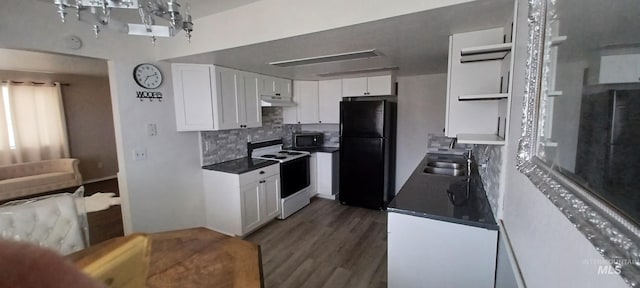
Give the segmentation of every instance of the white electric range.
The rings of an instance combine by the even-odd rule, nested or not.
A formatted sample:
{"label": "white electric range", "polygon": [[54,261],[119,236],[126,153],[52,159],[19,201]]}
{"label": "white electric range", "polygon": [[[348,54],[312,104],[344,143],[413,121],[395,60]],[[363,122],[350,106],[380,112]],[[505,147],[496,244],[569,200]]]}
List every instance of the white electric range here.
{"label": "white electric range", "polygon": [[281,213],[279,219],[284,219],[301,209],[310,203],[310,156],[309,152],[285,150],[282,149],[283,143],[281,139],[265,141],[248,143],[249,154],[251,158],[273,160],[280,162],[281,171],[280,175],[281,191]]}

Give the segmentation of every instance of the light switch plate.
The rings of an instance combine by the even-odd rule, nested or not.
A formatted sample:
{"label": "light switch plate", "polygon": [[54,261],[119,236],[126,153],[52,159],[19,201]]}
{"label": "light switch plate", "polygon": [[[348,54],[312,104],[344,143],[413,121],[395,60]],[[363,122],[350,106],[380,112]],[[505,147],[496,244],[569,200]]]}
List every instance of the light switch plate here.
{"label": "light switch plate", "polygon": [[142,161],[147,159],[147,157],[146,148],[137,148],[133,150],[133,160],[138,161]]}
{"label": "light switch plate", "polygon": [[157,134],[157,128],[156,124],[152,123],[148,124],[147,125],[147,135],[150,136],[156,136]]}

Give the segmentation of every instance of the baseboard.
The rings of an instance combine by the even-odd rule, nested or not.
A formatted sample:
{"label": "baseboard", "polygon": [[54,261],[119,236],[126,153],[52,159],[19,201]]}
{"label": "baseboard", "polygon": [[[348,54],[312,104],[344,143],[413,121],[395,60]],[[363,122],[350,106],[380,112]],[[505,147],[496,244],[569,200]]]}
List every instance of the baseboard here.
{"label": "baseboard", "polygon": [[113,175],[111,176],[110,176],[94,179],[83,181],[83,185],[87,184],[91,184],[94,183],[108,180],[117,179],[117,175]]}
{"label": "baseboard", "polygon": [[332,200],[336,200],[336,195],[326,195],[317,193],[317,194],[314,195],[314,197],[326,199]]}

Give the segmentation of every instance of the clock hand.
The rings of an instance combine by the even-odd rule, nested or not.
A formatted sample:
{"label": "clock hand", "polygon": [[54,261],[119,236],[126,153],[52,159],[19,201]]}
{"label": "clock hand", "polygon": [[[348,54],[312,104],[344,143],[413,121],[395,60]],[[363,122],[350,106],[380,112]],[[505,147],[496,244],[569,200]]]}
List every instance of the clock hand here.
{"label": "clock hand", "polygon": [[155,74],[149,75],[146,77],[144,82],[146,83],[149,77],[156,76],[157,74],[158,73],[153,73]]}

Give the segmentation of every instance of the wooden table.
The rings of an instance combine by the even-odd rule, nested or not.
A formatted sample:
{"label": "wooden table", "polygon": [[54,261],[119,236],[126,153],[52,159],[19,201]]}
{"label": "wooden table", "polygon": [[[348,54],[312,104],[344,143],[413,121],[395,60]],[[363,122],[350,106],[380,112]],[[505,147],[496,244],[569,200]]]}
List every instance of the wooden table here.
{"label": "wooden table", "polygon": [[[193,228],[190,229],[148,234],[151,240],[151,252],[149,268],[147,279],[147,287],[178,287],[182,288],[199,287],[263,287],[263,279],[260,250],[259,246],[250,242],[229,236],[204,228]],[[75,260],[80,256],[85,256],[98,249],[106,241],[100,244],[81,251],[71,258]]]}

